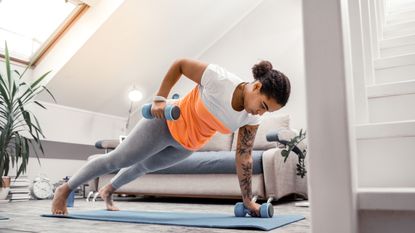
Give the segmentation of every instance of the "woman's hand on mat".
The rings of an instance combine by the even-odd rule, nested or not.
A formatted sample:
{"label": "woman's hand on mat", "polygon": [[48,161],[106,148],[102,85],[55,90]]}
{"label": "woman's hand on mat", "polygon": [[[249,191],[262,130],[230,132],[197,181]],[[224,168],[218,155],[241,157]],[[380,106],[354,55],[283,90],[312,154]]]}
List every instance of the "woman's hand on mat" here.
{"label": "woman's hand on mat", "polygon": [[250,212],[250,215],[253,217],[259,217],[260,215],[260,205],[257,203],[253,201],[249,201],[251,202],[244,204],[246,208],[248,208]]}
{"label": "woman's hand on mat", "polygon": [[165,118],[164,114],[164,110],[166,106],[166,102],[156,101],[154,101],[152,105],[151,112],[152,115],[156,118],[163,119]]}

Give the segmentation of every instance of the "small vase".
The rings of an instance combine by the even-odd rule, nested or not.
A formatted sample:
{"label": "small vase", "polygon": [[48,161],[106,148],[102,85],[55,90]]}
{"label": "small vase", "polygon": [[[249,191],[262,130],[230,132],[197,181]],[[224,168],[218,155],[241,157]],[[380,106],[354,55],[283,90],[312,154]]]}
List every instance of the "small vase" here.
{"label": "small vase", "polygon": [[2,176],[2,187],[10,187],[11,179],[11,177],[7,176]]}

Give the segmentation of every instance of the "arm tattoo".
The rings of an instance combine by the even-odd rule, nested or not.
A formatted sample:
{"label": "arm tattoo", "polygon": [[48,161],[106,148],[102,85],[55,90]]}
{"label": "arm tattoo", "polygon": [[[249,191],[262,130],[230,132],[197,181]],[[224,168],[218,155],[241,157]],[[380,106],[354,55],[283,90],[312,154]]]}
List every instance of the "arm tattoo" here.
{"label": "arm tattoo", "polygon": [[242,176],[240,180],[240,185],[242,193],[243,198],[246,199],[251,199],[252,195],[251,183],[252,169],[252,163],[250,162],[245,163],[247,164],[241,164],[242,168]]}
{"label": "arm tattoo", "polygon": [[240,128],[238,134],[237,153],[240,157],[241,156],[249,155],[253,146],[254,141],[256,133],[258,126],[245,126]]}
{"label": "arm tattoo", "polygon": [[238,137],[238,141],[236,154],[237,170],[242,196],[244,200],[250,200],[252,197],[252,171],[253,169],[251,153],[256,133],[258,126],[244,126],[239,129]]}

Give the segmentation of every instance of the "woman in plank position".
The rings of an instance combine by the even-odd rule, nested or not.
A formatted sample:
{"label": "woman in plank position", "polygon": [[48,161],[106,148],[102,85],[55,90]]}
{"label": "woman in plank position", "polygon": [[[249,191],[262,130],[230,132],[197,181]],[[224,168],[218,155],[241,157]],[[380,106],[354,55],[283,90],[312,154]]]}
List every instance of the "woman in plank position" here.
{"label": "woman in plank position", "polygon": [[[170,66],[153,101],[151,112],[156,119],[151,120],[145,119],[140,120],[127,137],[115,150],[89,161],[72,176],[70,180],[56,189],[51,210],[53,214],[67,214],[66,200],[71,190],[90,180],[102,175],[121,169],[111,181],[99,190],[100,195],[106,203],[107,210],[114,211],[119,210],[112,201],[112,194],[120,187],[147,173],[169,167],[185,159],[195,151],[203,147],[217,131],[224,134],[229,134],[239,129],[236,156],[236,168],[241,190],[244,206],[250,210],[253,216],[259,216],[260,205],[252,201],[251,179],[252,173],[252,160],[251,153],[257,129],[260,122],[260,116],[267,112],[275,112],[287,104],[291,89],[289,79],[282,73],[274,69],[269,61],[263,61],[253,66],[252,70],[254,81],[248,83],[219,66],[189,59],[179,59]],[[166,98],[172,88],[182,75],[186,76],[197,84],[184,98],[177,100],[176,104],[181,108],[181,115],[178,120],[166,121],[164,115],[164,109],[166,105]]]}

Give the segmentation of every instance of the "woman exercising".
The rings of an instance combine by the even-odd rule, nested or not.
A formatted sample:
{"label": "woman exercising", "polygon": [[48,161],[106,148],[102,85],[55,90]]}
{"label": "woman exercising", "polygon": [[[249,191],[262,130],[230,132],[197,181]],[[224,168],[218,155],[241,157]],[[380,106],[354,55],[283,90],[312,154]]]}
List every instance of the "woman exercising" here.
{"label": "woman exercising", "polygon": [[[252,160],[251,153],[257,129],[260,122],[260,116],[266,112],[277,111],[287,103],[290,93],[290,82],[284,74],[272,68],[272,64],[266,60],[255,65],[252,69],[254,81],[249,83],[242,80],[238,77],[219,66],[189,59],[180,59],[173,63],[166,74],[156,95],[153,100],[151,112],[156,119],[151,120],[145,119],[140,120],[127,137],[115,150],[91,160],[75,173],[68,182],[63,184],[56,189],[51,210],[53,214],[67,214],[66,200],[71,190],[92,179],[105,174],[121,169],[111,181],[99,190],[100,197],[105,200],[107,209],[112,211],[119,210],[112,201],[112,194],[120,187],[147,173],[155,171],[169,167],[183,160],[206,144],[217,131],[224,134],[229,134],[239,129],[236,156],[236,168],[241,190],[244,206],[250,210],[252,216],[259,216],[260,205],[252,201],[251,179],[252,173]],[[166,121],[164,115],[164,109],[166,105],[166,99],[171,89],[183,74],[197,84],[186,96],[175,103],[180,107],[181,115],[178,120]]]}

